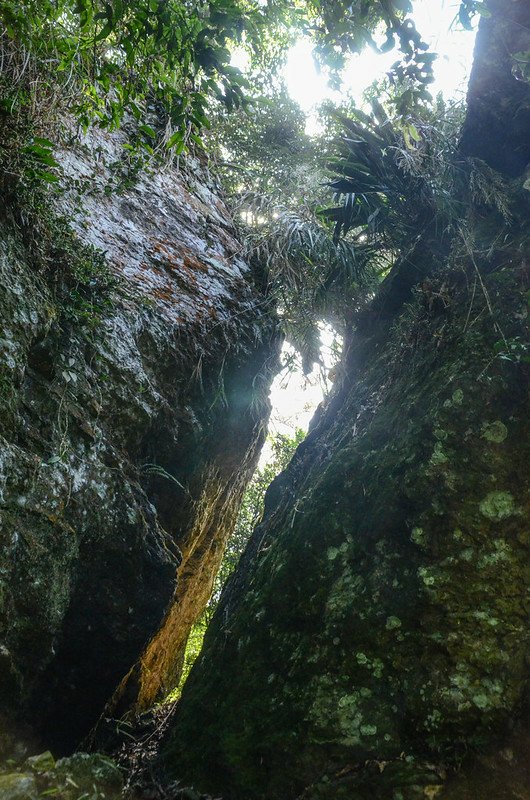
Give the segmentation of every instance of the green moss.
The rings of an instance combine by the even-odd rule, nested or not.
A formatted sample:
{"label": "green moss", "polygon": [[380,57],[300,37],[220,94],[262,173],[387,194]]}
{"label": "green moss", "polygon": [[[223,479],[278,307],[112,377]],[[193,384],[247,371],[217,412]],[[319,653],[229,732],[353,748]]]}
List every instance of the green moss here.
{"label": "green moss", "polygon": [[444,464],[448,462],[448,456],[444,453],[441,442],[437,441],[434,448],[430,461],[432,465],[436,466]]}
{"label": "green moss", "polygon": [[36,169],[34,153],[27,146],[35,135],[34,123],[28,108],[13,117],[5,117],[1,120],[2,144],[0,151],[0,187],[5,207],[9,208],[11,215],[20,219],[26,259],[32,262],[32,266],[46,278],[54,293],[60,312],[69,319],[92,326],[97,322],[102,312],[110,306],[114,290],[117,284],[116,276],[109,270],[104,254],[91,245],[81,242],[67,218],[57,213],[53,204],[53,194],[60,191],[55,184],[43,179],[40,169]]}
{"label": "green moss", "polygon": [[515,502],[513,497],[509,491],[493,491],[488,494],[480,503],[479,507],[482,514],[489,519],[494,520],[502,520],[515,514]]}
{"label": "green moss", "polygon": [[482,437],[490,442],[499,444],[505,441],[508,434],[508,430],[505,424],[502,421],[498,420],[492,423],[485,423],[482,427]]}

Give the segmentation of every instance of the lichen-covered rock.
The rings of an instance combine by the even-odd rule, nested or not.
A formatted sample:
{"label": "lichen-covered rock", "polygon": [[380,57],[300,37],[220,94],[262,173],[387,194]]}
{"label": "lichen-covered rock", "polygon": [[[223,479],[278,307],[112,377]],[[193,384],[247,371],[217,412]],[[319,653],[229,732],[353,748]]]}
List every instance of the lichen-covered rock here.
{"label": "lichen-covered rock", "polygon": [[36,800],[37,794],[36,782],[33,775],[25,773],[7,773],[3,775],[0,773],[0,797],[3,800]]}
{"label": "lichen-covered rock", "polygon": [[[453,266],[419,287],[390,332],[355,340],[344,368],[344,381],[321,414],[287,470],[268,491],[265,520],[256,531],[240,567],[225,591],[198,663],[183,690],[162,755],[163,767],[202,788],[234,799],[303,800],[408,800],[437,797],[488,798],[477,757],[505,742],[528,701],[530,645],[528,590],[530,555],[530,484],[528,478],[530,420],[527,268],[528,238],[520,245],[515,228],[512,247],[489,257],[456,255]],[[469,781],[444,788],[446,778],[469,759]],[[529,797],[522,781],[502,797]],[[482,289],[472,290],[479,269]]]}
{"label": "lichen-covered rock", "polygon": [[50,752],[45,752],[26,759],[20,770],[0,773],[0,800],[37,800],[41,798],[52,797],[56,800],[117,800],[121,797],[124,783],[122,773],[116,764],[108,758],[98,753],[90,754],[79,752],[68,758],[63,758],[56,762]]}
{"label": "lichen-covered rock", "polygon": [[[8,196],[0,226],[0,713],[30,722],[49,747],[67,750],[92,728],[116,687],[135,664],[167,615],[174,639],[156,651],[157,668],[150,663],[148,681],[141,669],[121,701],[133,706],[162,695],[172,683],[191,624],[205,603],[243,490],[258,456],[268,409],[267,391],[278,348],[274,322],[242,258],[230,218],[200,162],[190,159],[185,173],[171,166],[141,177],[119,193],[112,181],[123,155],[123,134],[94,132],[61,154],[65,191],[55,199],[53,212],[25,214],[22,200]],[[109,289],[98,292],[97,284],[103,258],[89,247],[104,251]]]}

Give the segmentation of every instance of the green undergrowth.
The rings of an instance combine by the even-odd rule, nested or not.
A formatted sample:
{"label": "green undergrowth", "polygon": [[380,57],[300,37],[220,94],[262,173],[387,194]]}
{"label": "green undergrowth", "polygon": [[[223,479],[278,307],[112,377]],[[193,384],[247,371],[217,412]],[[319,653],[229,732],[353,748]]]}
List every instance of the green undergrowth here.
{"label": "green undergrowth", "polygon": [[41,131],[29,115],[29,111],[18,109],[0,111],[0,192],[4,200],[4,218],[15,225],[33,270],[42,278],[52,291],[59,317],[92,326],[112,303],[113,292],[117,287],[117,280],[107,266],[104,255],[92,246],[82,243],[72,229],[67,218],[56,211],[54,201],[62,191],[60,167],[53,154],[54,143],[41,135]]}
{"label": "green undergrowth", "polygon": [[53,798],[53,800],[115,800],[122,796],[123,780],[122,773],[112,760],[100,754],[75,753],[73,756],[56,761],[50,751],[27,758],[21,763],[17,764],[16,760],[8,760],[0,770],[0,797],[4,800],[40,800],[44,798]]}

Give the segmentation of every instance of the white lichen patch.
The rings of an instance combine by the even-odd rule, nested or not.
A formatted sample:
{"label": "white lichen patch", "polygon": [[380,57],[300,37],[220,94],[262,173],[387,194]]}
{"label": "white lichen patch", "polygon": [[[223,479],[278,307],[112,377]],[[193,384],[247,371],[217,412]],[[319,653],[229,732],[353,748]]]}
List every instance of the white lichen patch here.
{"label": "white lichen patch", "polygon": [[418,575],[421,580],[426,587],[432,587],[436,583],[436,579],[434,575],[430,569],[426,567],[420,567],[418,570]]}
{"label": "white lichen patch", "polygon": [[312,695],[313,699],[309,712],[308,717],[318,731],[346,746],[353,746],[361,744],[361,738],[375,736],[378,732],[378,727],[370,719],[369,705],[367,705],[372,695],[371,690],[366,687],[346,691],[344,687],[327,675],[323,675],[313,681],[312,688]]}
{"label": "white lichen patch", "polygon": [[360,732],[362,736],[373,736],[377,734],[377,726],[368,724],[366,725],[361,725],[360,728]]}
{"label": "white lichen patch", "polygon": [[449,460],[447,455],[444,453],[442,445],[440,441],[437,441],[430,459],[430,463],[435,466],[437,466],[445,463]]}
{"label": "white lichen patch", "polygon": [[423,528],[419,527],[413,527],[411,534],[411,541],[418,545],[421,545],[425,543],[425,536]]}

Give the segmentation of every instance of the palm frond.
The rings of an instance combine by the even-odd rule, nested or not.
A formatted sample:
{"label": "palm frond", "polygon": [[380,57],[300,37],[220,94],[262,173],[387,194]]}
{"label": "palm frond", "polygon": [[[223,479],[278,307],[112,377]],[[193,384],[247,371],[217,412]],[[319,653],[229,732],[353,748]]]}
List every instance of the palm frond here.
{"label": "palm frond", "polygon": [[432,195],[428,182],[406,169],[397,154],[401,151],[399,133],[395,130],[381,105],[374,100],[372,117],[356,109],[353,119],[340,114],[336,115],[347,133],[337,142],[338,156],[330,162],[329,169],[333,175],[328,183],[341,205],[322,211],[323,218],[335,222],[334,237],[336,241],[347,234],[352,228],[363,226],[367,228],[367,234],[380,233],[384,224],[389,230],[392,225],[395,230],[410,229],[418,226],[428,207],[432,207]]}
{"label": "palm frond", "polygon": [[243,235],[248,259],[267,275],[267,290],[276,297],[286,336],[301,355],[304,369],[309,371],[312,363],[318,359],[320,338],[317,322],[324,319],[340,327],[346,315],[361,304],[368,291],[374,284],[381,260],[376,257],[373,244],[364,237],[352,235],[349,239],[334,240],[332,229],[312,208],[302,206],[295,209],[272,202],[262,195],[247,194],[240,203],[239,214],[243,222]]}
{"label": "palm frond", "polygon": [[[341,275],[346,280],[362,283],[368,270],[367,248],[364,243],[352,240],[334,241],[330,230],[311,209],[301,208],[296,210],[274,204],[267,206],[263,198],[257,198],[251,213],[256,224],[246,227],[245,236],[248,255],[267,267],[270,285],[298,291],[308,283],[314,287],[326,283],[331,272]],[[246,214],[250,213],[249,197],[245,202]]]}

